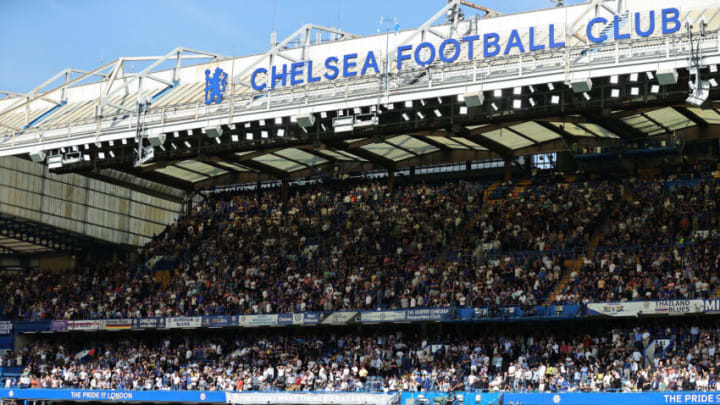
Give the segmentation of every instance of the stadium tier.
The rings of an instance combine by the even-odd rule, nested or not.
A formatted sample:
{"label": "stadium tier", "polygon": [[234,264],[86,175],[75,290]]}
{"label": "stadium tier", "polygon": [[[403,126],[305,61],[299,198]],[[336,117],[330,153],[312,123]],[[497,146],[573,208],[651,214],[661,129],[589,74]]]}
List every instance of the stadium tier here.
{"label": "stadium tier", "polygon": [[[603,0],[508,15],[462,0],[449,0],[419,28],[365,36],[308,24],[259,55],[233,57],[180,47],[161,57],[124,57],[92,70],[65,69],[29,94],[8,93],[0,101],[0,394],[1,404],[69,402],[410,405],[595,405],[720,404],[720,85],[720,6],[716,0]],[[148,66],[134,74],[132,62]]]}

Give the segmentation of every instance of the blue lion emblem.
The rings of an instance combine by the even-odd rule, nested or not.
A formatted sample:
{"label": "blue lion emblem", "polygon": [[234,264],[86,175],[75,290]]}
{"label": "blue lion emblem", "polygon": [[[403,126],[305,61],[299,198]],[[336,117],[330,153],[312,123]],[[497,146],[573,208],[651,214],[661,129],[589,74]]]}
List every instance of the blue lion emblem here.
{"label": "blue lion emblem", "polygon": [[227,84],[227,74],[220,68],[216,68],[212,77],[210,74],[210,69],[205,70],[206,81],[205,92],[205,104],[208,105],[214,103],[218,104],[222,102],[222,98]]}

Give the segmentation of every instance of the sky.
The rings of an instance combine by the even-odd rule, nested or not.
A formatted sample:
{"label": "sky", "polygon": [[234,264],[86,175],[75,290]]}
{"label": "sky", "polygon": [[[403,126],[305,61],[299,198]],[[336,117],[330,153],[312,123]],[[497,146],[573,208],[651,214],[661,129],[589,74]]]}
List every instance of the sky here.
{"label": "sky", "polygon": [[[269,48],[271,32],[276,29],[279,41],[307,23],[332,27],[360,35],[375,34],[380,27],[380,17],[397,18],[401,30],[419,26],[446,4],[445,0],[238,0],[230,1],[198,0],[0,0],[0,91],[28,92],[65,68],[89,70],[123,56],[162,56],[177,47],[182,47],[238,56],[264,52]],[[550,0],[474,0],[474,2],[504,13],[535,10],[554,6]],[[580,0],[567,0],[566,5],[584,2]],[[473,9],[464,8],[465,16],[472,15]]]}

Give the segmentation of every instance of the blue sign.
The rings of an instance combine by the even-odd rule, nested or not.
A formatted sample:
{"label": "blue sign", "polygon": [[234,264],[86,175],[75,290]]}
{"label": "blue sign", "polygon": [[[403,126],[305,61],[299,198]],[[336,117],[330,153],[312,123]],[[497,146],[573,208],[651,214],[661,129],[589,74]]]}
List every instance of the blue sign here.
{"label": "blue sign", "polygon": [[[459,39],[451,38],[446,39],[437,47],[429,42],[423,42],[417,45],[399,45],[396,50],[396,70],[402,70],[404,61],[414,61],[419,67],[425,67],[439,60],[443,63],[454,63],[460,56],[462,47],[466,47],[468,60],[472,61],[476,58],[490,58],[500,55],[507,55],[516,50],[521,53],[566,47],[565,42],[557,40],[558,35],[554,24],[548,24],[548,43],[536,43],[535,27],[529,27],[524,30],[512,29],[502,45],[500,34],[492,32],[476,35],[465,36]],[[377,74],[381,71],[373,50],[366,52],[364,61],[360,62],[358,53],[352,53],[341,56],[328,56],[322,64],[325,72],[322,76],[313,74],[319,70],[312,60],[274,66],[269,69],[260,67],[253,71],[250,79],[253,90],[258,91],[315,82],[366,75],[368,72]],[[660,32],[665,35],[674,33],[681,29],[680,14],[678,8],[667,8],[660,11]],[[636,12],[633,20],[635,24],[631,28],[639,37],[647,37],[655,33],[655,11],[649,11],[649,27],[641,27],[641,13]],[[593,35],[593,28],[598,24],[604,28],[611,22],[602,17],[596,17],[589,21],[586,27],[586,35],[592,43],[602,43],[609,39],[604,31],[597,36]],[[614,39],[629,39],[632,33],[620,33],[619,17],[615,16],[612,23]],[[474,43],[480,43],[482,52],[474,53]]]}
{"label": "blue sign", "polygon": [[212,77],[210,74],[211,72],[209,68],[205,70],[206,83],[205,88],[205,105],[214,104],[212,103],[219,104],[222,102],[223,94],[227,85],[227,74],[220,68],[216,68]]}
{"label": "blue sign", "polygon": [[202,323],[202,327],[228,327],[237,325],[237,316],[225,315],[216,315],[212,316],[203,316]]}
{"label": "blue sign", "polygon": [[512,403],[527,405],[570,405],[574,404],[595,405],[604,405],[608,404],[621,405],[651,405],[674,404],[696,405],[715,404],[720,403],[720,393],[714,392],[658,392],[636,393],[561,393],[505,393],[503,402],[507,404]]}
{"label": "blue sign", "polygon": [[165,328],[165,318],[137,318],[132,320],[132,329],[150,329]]}
{"label": "blue sign", "polygon": [[33,400],[78,401],[101,401],[124,402],[180,402],[203,403],[226,403],[226,392],[178,391],[132,391],[98,390],[52,389],[0,389],[0,398],[4,399]]}

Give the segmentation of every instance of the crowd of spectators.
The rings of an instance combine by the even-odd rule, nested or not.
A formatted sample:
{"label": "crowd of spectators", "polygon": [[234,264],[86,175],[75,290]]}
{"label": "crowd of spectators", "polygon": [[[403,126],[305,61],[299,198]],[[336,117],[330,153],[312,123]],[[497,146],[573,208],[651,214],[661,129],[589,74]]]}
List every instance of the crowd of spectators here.
{"label": "crowd of spectators", "polygon": [[[293,189],[287,202],[283,204],[280,190],[248,191],[211,195],[146,245],[137,260],[84,264],[70,272],[51,273],[38,270],[2,276],[0,316],[11,319],[81,319],[195,315],[276,313],[355,309],[531,305],[544,304],[559,281],[568,270],[572,281],[556,298],[563,302],[586,302],[599,300],[677,298],[707,296],[717,288],[717,245],[700,240],[715,241],[718,224],[717,199],[720,183],[704,178],[694,190],[683,183],[671,188],[670,181],[605,181],[535,184],[518,193],[510,186],[504,199],[487,201],[488,183],[467,181],[397,185],[392,193],[384,183],[371,182],[316,184]],[[582,250],[600,229],[602,250],[586,258],[579,272],[569,259],[583,256]],[[165,278],[155,277],[158,270],[169,273]],[[632,252],[618,247],[637,247]]]}
{"label": "crowd of spectators", "polygon": [[504,335],[461,333],[427,336],[411,332],[380,333],[373,335],[282,336],[276,335],[202,338],[185,336],[146,338],[128,337],[93,344],[71,343],[64,345],[39,340],[16,353],[7,353],[2,360],[5,365],[21,364],[23,371],[19,378],[5,378],[4,387],[127,389],[139,390],[318,391],[411,391],[434,390],[447,391],[470,390],[555,392],[717,390],[717,373],[720,369],[720,330],[713,326],[670,326],[659,327],[620,327],[585,333],[548,329],[544,332]]}

